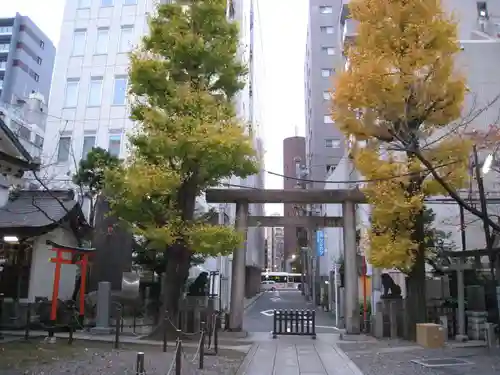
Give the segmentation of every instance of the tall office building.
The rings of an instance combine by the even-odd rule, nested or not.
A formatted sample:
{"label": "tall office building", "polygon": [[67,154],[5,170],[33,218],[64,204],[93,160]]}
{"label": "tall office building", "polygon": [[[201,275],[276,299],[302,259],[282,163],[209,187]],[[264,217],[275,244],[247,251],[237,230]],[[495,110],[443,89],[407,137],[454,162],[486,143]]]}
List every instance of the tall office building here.
{"label": "tall office building", "polygon": [[13,18],[0,18],[0,102],[15,104],[19,101],[26,101],[31,93],[40,93],[48,102],[51,85],[54,62],[56,52],[53,44],[47,36],[33,23],[29,17],[17,13]]}
{"label": "tall office building", "polygon": [[[306,168],[305,138],[300,136],[295,136],[293,137],[285,138],[283,141],[283,174],[293,178],[284,178],[284,189],[305,188],[304,184],[296,178],[301,178],[302,173]],[[297,253],[298,249],[297,227],[284,226],[284,256],[285,260],[289,260],[292,255]],[[296,204],[284,204],[284,216],[293,216],[302,215],[304,210]]]}
{"label": "tall office building", "polygon": [[[333,85],[332,80],[335,73],[335,60],[338,53],[338,21],[342,4],[341,0],[309,0],[309,18],[308,23],[305,68],[306,137],[306,158],[309,171],[309,178],[313,180],[324,181],[329,172],[335,168],[344,153],[343,137],[340,131],[336,129],[330,116],[330,91]],[[315,188],[322,188],[324,184],[317,182],[311,185]]]}
{"label": "tall office building", "polygon": [[[62,187],[71,186],[71,177],[78,163],[93,147],[98,146],[122,158],[126,157],[126,133],[135,126],[129,118],[130,110],[127,104],[126,90],[128,83],[128,54],[148,31],[147,18],[154,10],[156,2],[152,0],[66,0],[60,40],[56,60],[52,97],[49,105],[50,119],[47,127],[46,138],[54,141],[44,143],[45,164],[53,165],[47,170],[53,184]],[[253,115],[253,15],[253,0],[227,0],[227,18],[240,24],[240,45],[238,56],[249,68],[247,84],[238,94],[235,100],[236,111],[243,124],[248,124],[247,131],[252,136],[257,154],[263,156],[259,138],[259,130]],[[260,280],[260,270],[264,263],[264,237],[263,228],[250,228],[247,237],[247,272]],[[252,187],[263,187],[262,173],[243,180],[235,177],[223,182]],[[212,260],[207,263],[207,268],[217,268],[226,277],[230,277],[231,269],[228,259]],[[234,223],[235,205],[221,205],[221,209]],[[253,215],[263,214],[263,205],[251,205],[250,210]],[[188,5],[188,0],[182,1]]]}

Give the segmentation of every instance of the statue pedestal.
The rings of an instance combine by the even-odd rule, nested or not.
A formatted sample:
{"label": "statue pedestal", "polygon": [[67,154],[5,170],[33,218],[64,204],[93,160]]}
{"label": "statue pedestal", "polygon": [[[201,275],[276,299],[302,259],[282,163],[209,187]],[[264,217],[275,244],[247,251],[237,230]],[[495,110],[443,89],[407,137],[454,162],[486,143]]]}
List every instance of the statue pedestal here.
{"label": "statue pedestal", "polygon": [[381,299],[383,319],[384,323],[383,336],[386,337],[395,338],[399,337],[402,333],[402,326],[403,300],[401,296],[392,296],[382,296]]}

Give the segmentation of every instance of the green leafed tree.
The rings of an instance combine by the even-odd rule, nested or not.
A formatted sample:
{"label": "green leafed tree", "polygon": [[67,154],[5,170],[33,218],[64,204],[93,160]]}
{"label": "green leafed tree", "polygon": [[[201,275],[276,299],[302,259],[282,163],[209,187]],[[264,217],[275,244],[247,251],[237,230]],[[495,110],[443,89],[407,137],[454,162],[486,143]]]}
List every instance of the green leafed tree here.
{"label": "green leafed tree", "polygon": [[195,216],[195,200],[205,189],[219,184],[222,179],[233,175],[244,177],[257,173],[257,162],[250,137],[245,134],[245,128],[236,117],[234,102],[235,95],[244,87],[246,68],[237,58],[239,34],[238,26],[226,19],[226,0],[193,0],[188,8],[177,4],[160,4],[149,20],[149,32],[130,56],[129,89],[131,100],[131,117],[137,125],[136,130],[129,136],[130,156],[123,166],[107,171],[105,191],[115,214],[130,225],[134,232],[149,240],[149,247],[164,254],[166,267],[163,301],[170,314],[176,314],[182,286],[187,278],[191,258],[197,253],[208,255],[227,254],[241,244],[243,238],[231,228],[215,225]]}
{"label": "green leafed tree", "polygon": [[86,157],[79,162],[78,170],[73,177],[73,183],[78,186],[84,189],[85,193],[91,202],[89,216],[89,222],[93,227],[95,219],[95,214],[98,196],[102,191],[104,187],[105,170],[112,168],[116,168],[120,163],[120,160],[115,156],[111,155],[108,151],[98,147],[95,147],[88,153]]}

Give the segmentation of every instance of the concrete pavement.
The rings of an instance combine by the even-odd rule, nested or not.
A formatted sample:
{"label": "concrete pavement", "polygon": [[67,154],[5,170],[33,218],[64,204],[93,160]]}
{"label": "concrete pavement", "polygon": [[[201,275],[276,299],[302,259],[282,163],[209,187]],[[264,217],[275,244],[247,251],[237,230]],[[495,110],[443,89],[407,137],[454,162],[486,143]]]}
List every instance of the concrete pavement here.
{"label": "concrete pavement", "polygon": [[273,341],[257,343],[253,346],[239,370],[237,375],[363,375],[353,362],[334,344],[329,344],[321,341],[315,342],[310,339],[302,338],[302,340],[286,340],[278,339]]}
{"label": "concrete pavement", "polygon": [[[250,333],[263,332],[271,332],[273,325],[272,311],[275,309],[293,309],[291,310],[313,309],[312,303],[306,302],[300,291],[294,290],[283,290],[274,292],[266,292],[245,310],[244,319],[244,329]],[[334,326],[334,320],[331,314],[318,310],[316,312],[316,333],[336,333],[338,332]]]}
{"label": "concrete pavement", "polygon": [[244,329],[250,333],[248,339],[255,342],[236,375],[363,375],[360,371],[336,344],[339,339],[339,332],[333,325],[333,318],[330,314],[316,310],[316,324],[317,340],[302,336],[281,336],[273,340],[270,333],[273,326],[273,309],[299,310],[314,309],[312,303],[306,301],[298,290],[280,290],[275,292],[266,292],[245,310],[244,321]]}

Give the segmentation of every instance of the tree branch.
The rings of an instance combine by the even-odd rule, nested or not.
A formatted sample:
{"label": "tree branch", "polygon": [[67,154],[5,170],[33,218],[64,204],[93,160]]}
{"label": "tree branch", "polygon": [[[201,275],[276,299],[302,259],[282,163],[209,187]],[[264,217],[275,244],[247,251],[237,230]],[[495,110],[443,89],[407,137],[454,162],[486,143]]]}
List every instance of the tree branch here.
{"label": "tree branch", "polygon": [[436,181],[444,188],[451,198],[455,200],[457,204],[467,211],[480,218],[487,221],[488,225],[496,231],[500,232],[500,225],[499,225],[493,221],[481,211],[470,205],[463,199],[460,196],[437,172],[431,163],[423,156],[419,150],[414,149],[410,151],[414,156],[418,158],[421,163],[429,170]]}

